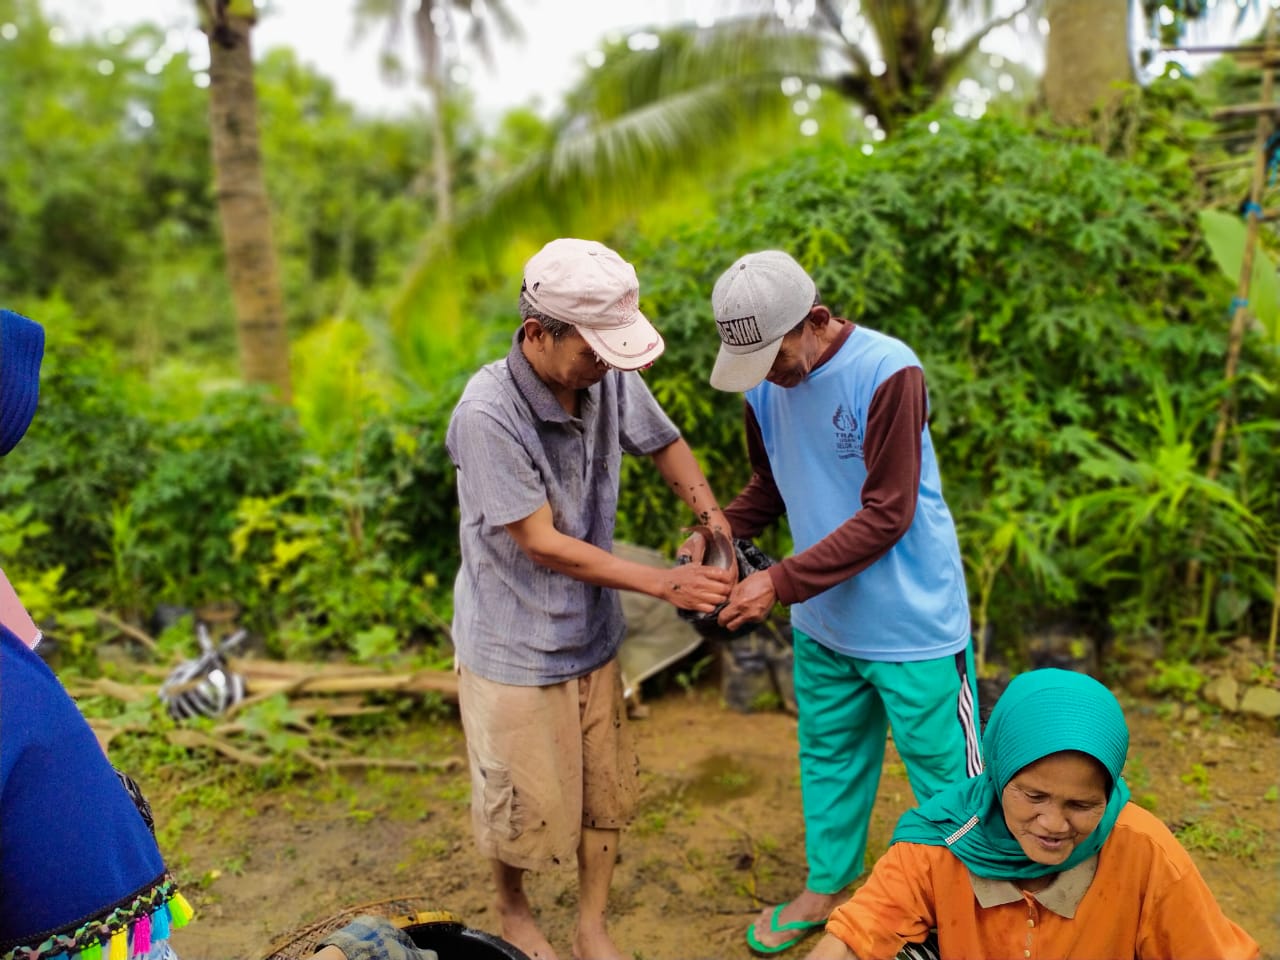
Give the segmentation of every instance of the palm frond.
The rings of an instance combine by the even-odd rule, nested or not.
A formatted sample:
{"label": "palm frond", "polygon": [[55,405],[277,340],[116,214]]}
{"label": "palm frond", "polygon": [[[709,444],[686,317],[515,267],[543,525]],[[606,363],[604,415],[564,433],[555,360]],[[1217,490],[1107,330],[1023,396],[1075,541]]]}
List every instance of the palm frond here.
{"label": "palm frond", "polygon": [[562,131],[551,148],[530,159],[459,212],[449,232],[441,224],[427,236],[392,313],[406,319],[419,314],[426,304],[425,292],[436,287],[435,277],[453,262],[446,252],[465,253],[493,263],[495,251],[520,228],[532,231],[545,224],[559,231],[569,228],[586,209],[594,210],[597,223],[609,222],[609,210],[634,208],[673,184],[696,177],[736,151],[747,129],[757,129],[768,114],[785,117],[787,108],[776,77],[757,77],[750,81],[720,81],[682,92],[605,122]]}
{"label": "palm frond", "polygon": [[460,209],[451,226],[438,224],[425,239],[392,314],[406,319],[425,309],[425,293],[436,285],[432,275],[446,269],[452,254],[464,250],[492,263],[497,251],[516,229],[567,228],[588,206],[597,210],[596,223],[608,222],[608,211],[645,205],[656,193],[714,167],[724,170],[726,153],[733,154],[749,130],[766,137],[772,125],[789,116],[789,102],[780,89],[782,76],[819,76],[820,44],[811,34],[784,30],[774,18],[744,17],[717,24],[714,29],[664,31],[655,50],[631,50],[622,42],[609,49],[604,64],[588,74],[567,97],[564,112],[553,123],[553,140],[548,147],[490,186]]}

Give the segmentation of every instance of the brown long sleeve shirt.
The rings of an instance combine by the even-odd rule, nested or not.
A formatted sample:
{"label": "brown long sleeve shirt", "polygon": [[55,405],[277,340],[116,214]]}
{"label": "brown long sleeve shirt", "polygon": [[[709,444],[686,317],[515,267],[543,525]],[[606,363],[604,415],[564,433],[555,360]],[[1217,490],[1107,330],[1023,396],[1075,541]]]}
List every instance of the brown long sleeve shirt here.
{"label": "brown long sleeve shirt", "polygon": [[[779,601],[788,605],[801,602],[858,574],[888,552],[910,527],[915,513],[921,473],[921,438],[928,416],[928,401],[923,369],[909,366],[892,375],[877,390],[868,411],[863,450],[868,474],[861,491],[849,490],[850,499],[859,498],[859,508],[853,516],[811,547],[770,567],[769,573]],[[761,431],[749,404],[744,405],[748,453],[753,472],[750,481],[724,511],[736,537],[752,538],[786,512],[786,505],[775,482]],[[818,360],[819,367],[839,351],[855,327],[847,322],[839,337]]]}

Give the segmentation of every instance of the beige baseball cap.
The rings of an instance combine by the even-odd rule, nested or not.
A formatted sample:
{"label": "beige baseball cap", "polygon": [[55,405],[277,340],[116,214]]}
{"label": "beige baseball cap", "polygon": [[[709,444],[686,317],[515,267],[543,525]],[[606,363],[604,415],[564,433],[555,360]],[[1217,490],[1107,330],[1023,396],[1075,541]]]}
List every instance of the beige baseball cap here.
{"label": "beige baseball cap", "polygon": [[549,242],[526,263],[524,271],[524,293],[539,312],[574,326],[600,358],[613,367],[628,371],[645,368],[661,355],[665,346],[661,336],[640,310],[638,304],[639,285],[634,267],[600,242],[570,238],[561,238]]}
{"label": "beige baseball cap", "polygon": [[780,349],[782,338],[806,318],[814,303],[817,286],[801,265],[784,251],[766,250],[743,255],[723,273],[713,288],[712,305],[721,345],[710,379],[712,387],[729,392],[744,392],[758,385],[768,374]]}

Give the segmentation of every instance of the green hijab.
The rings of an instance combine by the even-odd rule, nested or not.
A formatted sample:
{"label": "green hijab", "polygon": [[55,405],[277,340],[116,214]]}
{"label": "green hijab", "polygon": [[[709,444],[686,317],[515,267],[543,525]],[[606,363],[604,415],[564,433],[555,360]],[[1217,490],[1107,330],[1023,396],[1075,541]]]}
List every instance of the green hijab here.
{"label": "green hijab", "polygon": [[[1105,686],[1084,674],[1055,669],[1039,669],[1016,676],[996,703],[983,737],[985,771],[969,780],[950,786],[919,807],[906,812],[899,821],[891,840],[948,847],[975,875],[991,878],[1027,879],[1067,870],[1099,852],[1130,794],[1121,776],[1130,736],[1120,704]],[[1079,751],[1097,759],[1109,773],[1111,785],[1106,808],[1099,824],[1062,864],[1048,865],[1029,860],[1006,826],[1000,797],[1007,783],[1025,766],[1060,751]]]}

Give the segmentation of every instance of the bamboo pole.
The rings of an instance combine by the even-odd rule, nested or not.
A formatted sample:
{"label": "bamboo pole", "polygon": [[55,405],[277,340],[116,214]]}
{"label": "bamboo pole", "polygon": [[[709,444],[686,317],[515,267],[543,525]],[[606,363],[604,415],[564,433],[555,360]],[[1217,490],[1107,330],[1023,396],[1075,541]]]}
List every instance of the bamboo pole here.
{"label": "bamboo pole", "polygon": [[1192,172],[1198,175],[1241,169],[1251,166],[1251,161],[1246,158],[1238,158],[1229,160],[1204,163],[1192,166]]}
{"label": "bamboo pole", "polygon": [[1212,119],[1219,121],[1253,116],[1274,118],[1280,111],[1280,105],[1269,100],[1268,93],[1265,88],[1265,78],[1270,69],[1268,68],[1264,74],[1264,87],[1263,98],[1260,102],[1251,104],[1240,104],[1216,109],[1212,115]]}
{"label": "bamboo pole", "polygon": [[156,642],[151,636],[140,629],[123,621],[106,611],[96,608],[92,611],[98,620],[116,630],[120,633],[137,641],[153,653],[159,652]]}
{"label": "bamboo pole", "polygon": [[1245,59],[1260,58],[1270,59],[1273,54],[1271,48],[1265,44],[1210,45],[1173,45],[1163,46],[1161,50],[1167,52],[1183,52],[1197,54],[1229,54]]}
{"label": "bamboo pole", "polygon": [[[332,695],[378,693],[439,693],[446,701],[457,702],[458,676],[451,670],[420,669],[412,672],[388,673],[376,668],[351,667],[349,671],[338,665],[280,664],[278,670],[250,668],[243,673],[247,696],[226,712],[229,716],[276,694]],[[156,695],[156,690],[147,685],[127,684],[107,678],[68,683],[68,690],[74,696],[102,695],[128,703],[143,701]],[[175,695],[200,686],[207,678],[199,677],[171,688]]]}
{"label": "bamboo pole", "polygon": [[[1268,140],[1274,129],[1275,110],[1280,109],[1280,104],[1274,104],[1274,71],[1268,66],[1262,70],[1261,105],[1271,108],[1257,111],[1254,148],[1254,162],[1246,222],[1246,238],[1229,331],[1224,375],[1225,387],[1217,408],[1217,418],[1210,447],[1206,478],[1214,482],[1220,473],[1226,437],[1233,412],[1235,392],[1234,386],[1244,335],[1251,313],[1248,302],[1262,208],[1267,163],[1266,148]],[[1203,529],[1198,529],[1193,539],[1192,556],[1188,564],[1186,582],[1188,596],[1196,596],[1201,564],[1196,555],[1203,541]],[[1275,12],[1268,10],[1264,48],[1264,62],[1269,61],[1275,38]]]}
{"label": "bamboo pole", "polygon": [[316,677],[305,677],[294,680],[277,679],[247,680],[246,688],[253,691],[252,700],[265,699],[277,693],[296,694],[328,694],[398,692],[415,693],[436,692],[451,700],[457,700],[458,679],[452,671],[420,670],[412,673]]}
{"label": "bamboo pole", "polygon": [[[1219,404],[1217,421],[1211,445],[1207,475],[1210,480],[1215,480],[1220,470],[1226,434],[1232,412],[1234,393],[1233,382],[1236,375],[1244,334],[1250,315],[1248,303],[1261,214],[1261,203],[1265,184],[1267,157],[1266,143],[1274,128],[1273,114],[1259,114],[1255,134],[1254,163],[1246,228],[1246,238],[1228,342],[1224,376],[1227,383],[1227,389]],[[1262,100],[1268,102],[1273,98],[1274,72],[1267,68],[1262,75]],[[1268,13],[1266,45],[1270,50],[1274,35],[1274,13]]]}
{"label": "bamboo pole", "polygon": [[1276,565],[1275,588],[1269,636],[1267,647],[1267,666],[1274,666],[1277,652],[1277,636],[1280,631],[1280,546],[1276,552]]}

